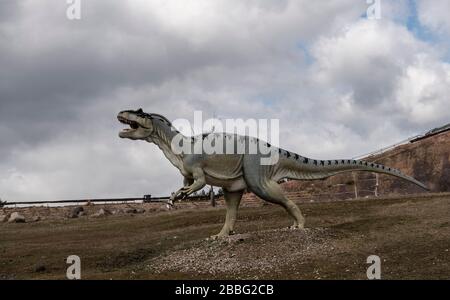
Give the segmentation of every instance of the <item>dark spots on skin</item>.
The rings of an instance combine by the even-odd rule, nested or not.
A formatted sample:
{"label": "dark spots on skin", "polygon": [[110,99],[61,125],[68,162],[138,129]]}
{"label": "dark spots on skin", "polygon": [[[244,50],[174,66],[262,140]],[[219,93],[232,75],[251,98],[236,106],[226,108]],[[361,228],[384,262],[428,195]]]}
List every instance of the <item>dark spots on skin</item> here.
{"label": "dark spots on skin", "polygon": [[360,161],[359,164],[362,165],[363,165],[363,161]]}
{"label": "dark spots on skin", "polygon": [[318,164],[317,160],[314,160],[313,164],[316,165]]}
{"label": "dark spots on skin", "polygon": [[387,169],[390,171],[391,171],[391,168]]}
{"label": "dark spots on skin", "polygon": [[278,149],[279,154],[283,153],[282,152],[282,150],[280,149]]}
{"label": "dark spots on skin", "polygon": [[368,164],[369,163],[365,162],[365,166],[368,166]]}
{"label": "dark spots on skin", "polygon": [[342,160],[341,163],[344,164],[345,164],[345,160]]}
{"label": "dark spots on skin", "polygon": [[266,143],[266,147],[270,148],[272,146],[268,143]]}
{"label": "dark spots on skin", "polygon": [[292,154],[288,151],[286,151],[286,156],[289,158],[291,155]]}
{"label": "dark spots on skin", "polygon": [[347,163],[350,164],[351,162],[352,161],[348,160]]}
{"label": "dark spots on skin", "polygon": [[374,167],[374,164],[373,163],[369,166]]}
{"label": "dark spots on skin", "polygon": [[330,160],[328,160],[328,165],[331,165],[332,163],[332,161]]}
{"label": "dark spots on skin", "polygon": [[353,160],[353,164],[357,164],[357,161],[355,160]]}
{"label": "dark spots on skin", "polygon": [[295,159],[298,160],[299,159],[299,155],[297,154],[295,154]]}
{"label": "dark spots on skin", "polygon": [[305,163],[305,164],[309,162],[309,159],[308,158],[304,158],[303,163]]}
{"label": "dark spots on skin", "polygon": [[385,168],[385,166],[382,166],[383,171]]}
{"label": "dark spots on skin", "polygon": [[320,165],[324,166],[325,164],[325,163],[322,159],[320,162]]}
{"label": "dark spots on skin", "polygon": [[335,160],[335,164],[338,165],[339,163],[339,161],[337,160]]}

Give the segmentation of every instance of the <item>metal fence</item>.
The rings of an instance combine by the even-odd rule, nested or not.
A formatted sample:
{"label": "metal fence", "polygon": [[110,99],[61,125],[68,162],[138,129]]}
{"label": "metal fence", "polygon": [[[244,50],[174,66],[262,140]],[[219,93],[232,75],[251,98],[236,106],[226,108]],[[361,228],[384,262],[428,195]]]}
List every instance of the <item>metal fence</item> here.
{"label": "metal fence", "polygon": [[[17,205],[24,206],[47,205],[54,205],[56,206],[61,205],[95,203],[107,204],[128,203],[132,202],[137,203],[156,203],[158,202],[167,203],[170,198],[169,196],[161,197],[153,197],[143,196],[145,197],[133,198],[121,198],[99,199],[86,199],[66,200],[40,201],[18,202],[12,202],[6,201],[0,202],[0,207],[19,206]],[[197,196],[190,196],[186,198],[189,201],[194,201],[211,200],[210,195],[199,195]],[[215,199],[221,195],[214,195]]]}

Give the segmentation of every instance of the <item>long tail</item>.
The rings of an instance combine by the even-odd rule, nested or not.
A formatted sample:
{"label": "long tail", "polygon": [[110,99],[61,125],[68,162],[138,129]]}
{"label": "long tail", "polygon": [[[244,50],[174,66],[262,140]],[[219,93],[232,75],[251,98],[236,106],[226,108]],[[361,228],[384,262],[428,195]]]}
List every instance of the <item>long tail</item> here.
{"label": "long tail", "polygon": [[430,190],[426,185],[411,177],[404,174],[398,170],[383,165],[360,160],[339,159],[331,160],[319,160],[311,159],[299,156],[295,156],[298,158],[297,170],[291,170],[287,177],[293,179],[324,179],[337,174],[346,172],[357,171],[366,171],[391,175],[408,181],[426,190]]}

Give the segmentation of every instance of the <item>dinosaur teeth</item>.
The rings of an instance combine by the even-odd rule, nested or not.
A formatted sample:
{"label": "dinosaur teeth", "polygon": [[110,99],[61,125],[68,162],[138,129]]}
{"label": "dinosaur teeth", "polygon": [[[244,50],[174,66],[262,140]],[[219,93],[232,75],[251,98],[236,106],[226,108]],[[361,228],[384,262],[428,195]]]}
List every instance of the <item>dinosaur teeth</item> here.
{"label": "dinosaur teeth", "polygon": [[[123,123],[124,124],[128,125],[132,128],[130,129],[137,129],[139,128],[139,124],[135,121],[133,121],[126,119],[122,117],[118,117],[119,122]],[[129,128],[128,130],[130,130]]]}

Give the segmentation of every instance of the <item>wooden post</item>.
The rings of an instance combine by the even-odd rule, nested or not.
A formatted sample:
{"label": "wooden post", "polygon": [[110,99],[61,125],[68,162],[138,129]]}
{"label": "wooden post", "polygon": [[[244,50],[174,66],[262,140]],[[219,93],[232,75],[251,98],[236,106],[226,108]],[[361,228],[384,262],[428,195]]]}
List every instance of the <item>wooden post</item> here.
{"label": "wooden post", "polygon": [[215,199],[214,195],[213,186],[210,186],[210,199],[212,207],[215,207],[216,205]]}
{"label": "wooden post", "polygon": [[354,184],[355,200],[356,199],[358,198],[358,192],[356,178],[355,172],[352,172]]}
{"label": "wooden post", "polygon": [[375,197],[378,197],[378,193],[379,179],[379,175],[378,173],[374,174],[376,175],[376,181],[374,193]]}

